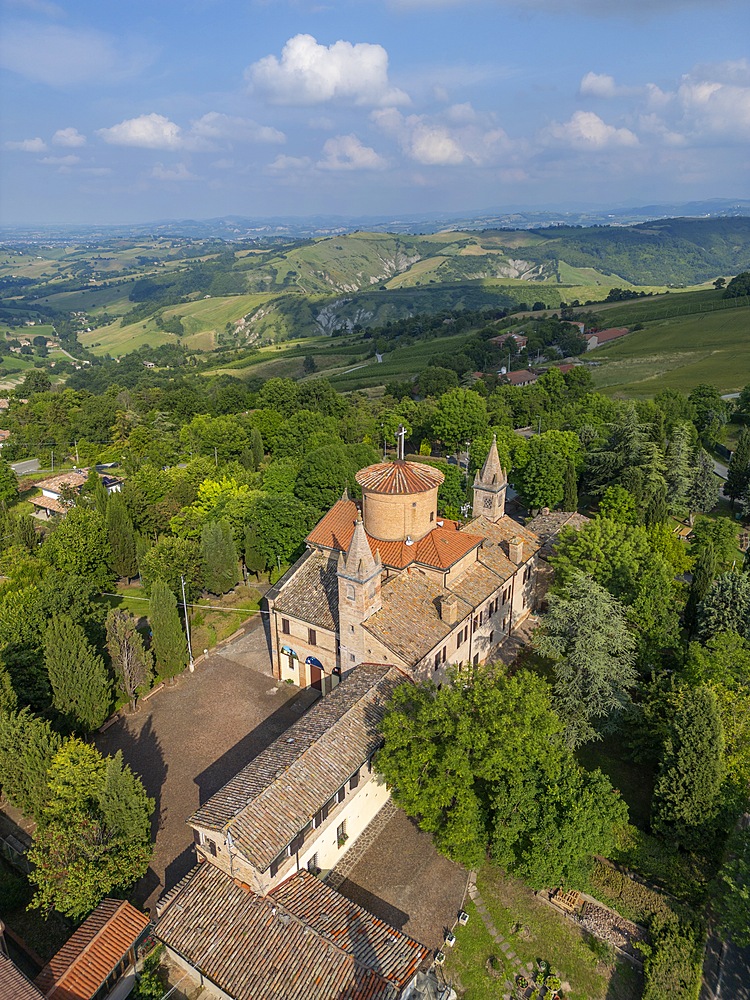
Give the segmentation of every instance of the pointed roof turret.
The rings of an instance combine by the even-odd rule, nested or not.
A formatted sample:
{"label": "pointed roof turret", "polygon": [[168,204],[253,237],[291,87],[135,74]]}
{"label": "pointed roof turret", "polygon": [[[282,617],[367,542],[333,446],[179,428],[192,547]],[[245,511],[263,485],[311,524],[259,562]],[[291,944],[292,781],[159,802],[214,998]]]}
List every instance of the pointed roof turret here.
{"label": "pointed roof turret", "polygon": [[507,484],[507,476],[501,465],[497,448],[496,434],[493,434],[492,442],[487,456],[481,470],[476,474],[474,484],[476,486],[493,486],[498,487]]}
{"label": "pointed roof turret", "polygon": [[339,556],[338,575],[360,582],[364,582],[370,579],[383,568],[378,553],[377,560],[373,557],[360,512],[358,513],[351,541],[345,557]]}

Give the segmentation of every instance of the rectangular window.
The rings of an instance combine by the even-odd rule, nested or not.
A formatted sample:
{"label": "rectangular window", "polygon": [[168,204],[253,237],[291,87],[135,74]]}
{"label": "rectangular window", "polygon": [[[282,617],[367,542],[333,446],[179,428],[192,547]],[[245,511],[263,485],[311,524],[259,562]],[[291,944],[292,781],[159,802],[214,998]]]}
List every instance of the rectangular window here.
{"label": "rectangular window", "polygon": [[480,622],[478,617],[475,617],[473,621],[473,632],[476,632],[479,626]]}
{"label": "rectangular window", "polygon": [[350,778],[349,787],[351,791],[357,788],[360,782],[360,771],[359,770]]}
{"label": "rectangular window", "polygon": [[344,802],[346,794],[345,786],[342,786],[336,794],[334,798],[336,804],[340,804]]}
{"label": "rectangular window", "polygon": [[437,671],[439,668],[441,660],[440,658],[440,654],[439,652],[435,655],[434,662],[434,671]]}
{"label": "rectangular window", "polygon": [[307,864],[307,868],[310,873],[316,875],[320,872],[317,852],[308,860]]}
{"label": "rectangular window", "polygon": [[473,666],[477,666],[479,662],[479,655],[478,653],[474,655],[473,660]]}
{"label": "rectangular window", "polygon": [[441,655],[441,660],[444,664],[446,662],[447,654],[447,647],[443,647],[443,648],[440,655]]}
{"label": "rectangular window", "polygon": [[308,643],[313,646],[317,646],[317,637],[316,630],[308,627]]}
{"label": "rectangular window", "polygon": [[338,825],[337,830],[337,838],[338,846],[342,847],[348,838],[346,830],[346,823],[345,821]]}
{"label": "rectangular window", "polygon": [[489,637],[489,641],[490,645],[492,645],[494,641],[494,634],[495,636],[494,630],[490,632]]}
{"label": "rectangular window", "polygon": [[270,875],[272,878],[276,876],[280,867],[281,861],[279,857],[271,863],[270,868]]}
{"label": "rectangular window", "polygon": [[200,831],[193,829],[193,837],[195,844],[201,845],[202,841],[202,836]]}
{"label": "rectangular window", "polygon": [[290,635],[290,624],[288,619],[282,617],[281,622],[281,629],[283,634]]}

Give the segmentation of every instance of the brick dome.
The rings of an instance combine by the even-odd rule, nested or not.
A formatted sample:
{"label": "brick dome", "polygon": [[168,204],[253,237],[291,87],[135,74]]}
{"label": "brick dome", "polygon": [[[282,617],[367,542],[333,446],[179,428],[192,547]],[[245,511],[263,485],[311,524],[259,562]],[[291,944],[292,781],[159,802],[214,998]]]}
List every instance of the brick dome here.
{"label": "brick dome", "polygon": [[423,493],[437,488],[444,480],[444,474],[432,466],[423,463],[400,461],[384,462],[369,466],[357,472],[354,478],[365,492],[394,495],[409,495]]}

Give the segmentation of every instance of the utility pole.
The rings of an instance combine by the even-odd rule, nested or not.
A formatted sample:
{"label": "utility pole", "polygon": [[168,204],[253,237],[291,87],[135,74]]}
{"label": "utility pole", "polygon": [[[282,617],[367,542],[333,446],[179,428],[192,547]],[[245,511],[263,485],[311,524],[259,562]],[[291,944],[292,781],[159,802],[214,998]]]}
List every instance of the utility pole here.
{"label": "utility pole", "polygon": [[183,605],[186,629],[187,642],[189,655],[189,668],[190,672],[194,672],[194,663],[192,651],[188,613],[186,600],[184,576],[181,576],[181,582],[183,601]]}
{"label": "utility pole", "polygon": [[78,466],[79,461],[79,457],[77,441],[76,439],[75,444],[76,462],[76,466]]}
{"label": "utility pole", "polygon": [[54,469],[54,452],[52,449],[51,454],[51,470],[53,473]]}
{"label": "utility pole", "polygon": [[215,445],[214,449],[215,457],[215,464],[218,468],[218,455],[217,448]]}

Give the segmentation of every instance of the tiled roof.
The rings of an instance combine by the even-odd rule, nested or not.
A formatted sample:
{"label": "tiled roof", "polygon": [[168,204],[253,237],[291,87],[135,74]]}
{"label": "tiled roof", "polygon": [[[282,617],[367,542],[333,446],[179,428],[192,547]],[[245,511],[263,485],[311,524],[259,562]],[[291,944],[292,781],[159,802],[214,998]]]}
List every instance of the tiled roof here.
{"label": "tiled roof", "polygon": [[37,482],[36,487],[59,493],[64,485],[76,490],[80,489],[87,482],[87,474],[76,470],[62,473],[57,475]]}
{"label": "tiled roof", "polygon": [[[382,541],[368,534],[367,538],[373,555],[379,554],[384,565],[396,569],[403,569],[415,562],[441,569],[449,567],[479,543],[479,537],[471,541],[468,533],[459,533],[457,523],[447,519],[442,519],[442,526],[437,526],[423,538],[411,545],[407,545],[405,541]],[[312,530],[307,538],[308,543],[346,552],[350,546],[358,513],[357,505],[351,500],[343,499],[338,501]]]}
{"label": "tiled roof", "polygon": [[48,1000],[91,1000],[101,985],[146,929],[149,922],[148,918],[125,901],[105,898],[39,974],[34,982]]}
{"label": "tiled roof", "polygon": [[530,370],[519,370],[505,373],[503,377],[512,385],[521,385],[533,383],[538,379],[538,375]]}
{"label": "tiled roof", "polygon": [[30,498],[29,502],[38,507],[45,510],[51,510],[64,515],[67,511],[69,509],[58,500],[40,495],[40,496]]}
{"label": "tiled roof", "polygon": [[160,916],[156,935],[201,971],[203,975],[237,1000],[389,1000],[397,998],[427,958],[429,950],[340,895],[304,870],[262,898],[212,865],[203,864]]}
{"label": "tiled roof", "polygon": [[598,345],[612,340],[617,339],[629,333],[629,328],[625,327],[620,328],[610,328],[595,332],[594,335],[597,339]]}
{"label": "tiled roof", "polygon": [[[429,577],[416,571],[408,571],[393,578],[384,585],[381,592],[382,608],[365,621],[364,628],[411,666],[420,660],[453,631],[455,626],[447,624],[440,618],[440,601],[452,593]],[[471,613],[473,607],[459,600],[458,621]]]}
{"label": "tiled roof", "polygon": [[282,588],[275,603],[276,610],[299,618],[308,623],[333,631],[337,631],[338,611],[338,581],[335,561],[331,562],[325,555],[317,552],[310,552],[297,571]]}
{"label": "tiled roof", "polygon": [[234,845],[259,871],[265,871],[285,847],[378,747],[381,741],[379,729],[388,697],[405,678],[397,669],[382,664],[360,664],[327,696],[316,703],[280,737],[245,767],[193,814],[188,823],[194,827],[225,831],[230,827]]}
{"label": "tiled roof", "polygon": [[496,572],[479,562],[461,574],[456,581],[451,583],[450,590],[474,609],[478,607],[498,589],[503,582]]}
{"label": "tiled roof", "polygon": [[555,542],[563,528],[570,527],[579,530],[591,520],[587,516],[574,512],[567,512],[555,511],[544,514],[540,514],[528,521],[526,527],[537,535],[541,543],[540,555],[547,559],[553,552]]}
{"label": "tiled roof", "polygon": [[0,949],[0,1000],[42,1000],[43,995]]}
{"label": "tiled roof", "polygon": [[439,469],[423,463],[397,461],[379,463],[360,470],[355,474],[356,482],[365,490],[377,493],[397,495],[409,495],[424,492],[438,487],[444,480],[444,475]]}
{"label": "tiled roof", "polygon": [[516,572],[518,565],[509,559],[509,543],[515,538],[520,538],[524,541],[522,557],[524,563],[541,548],[539,540],[534,532],[507,516],[494,521],[482,515],[467,524],[463,530],[483,537],[484,542],[479,552],[479,561],[491,569],[504,581],[508,579]]}

